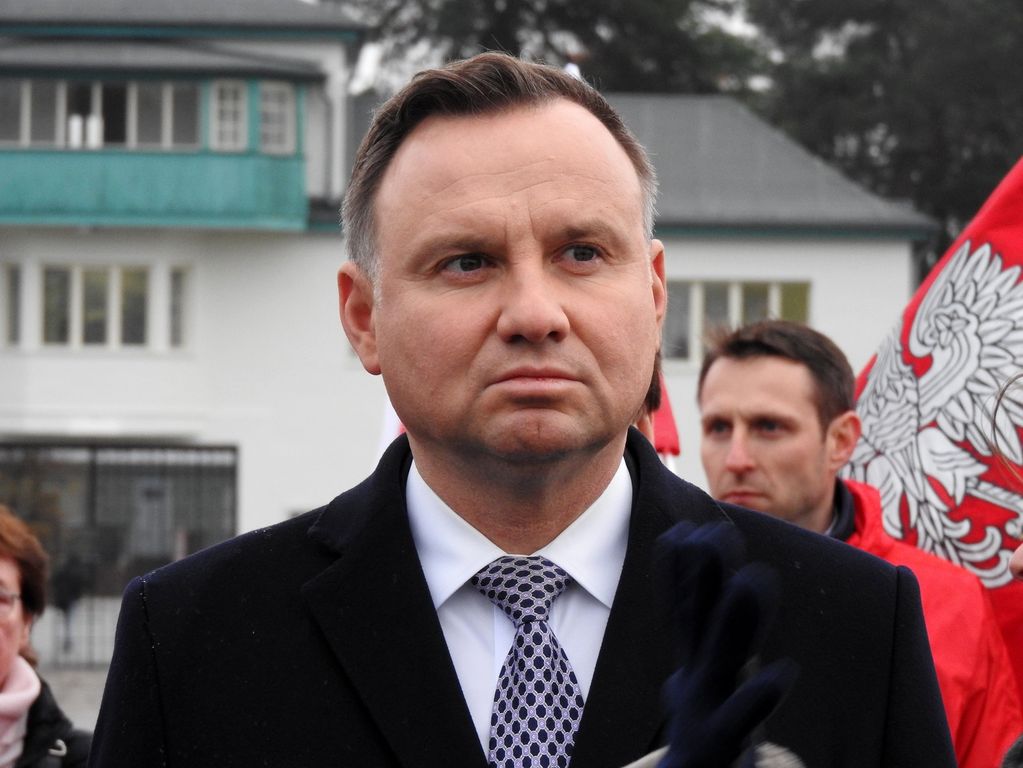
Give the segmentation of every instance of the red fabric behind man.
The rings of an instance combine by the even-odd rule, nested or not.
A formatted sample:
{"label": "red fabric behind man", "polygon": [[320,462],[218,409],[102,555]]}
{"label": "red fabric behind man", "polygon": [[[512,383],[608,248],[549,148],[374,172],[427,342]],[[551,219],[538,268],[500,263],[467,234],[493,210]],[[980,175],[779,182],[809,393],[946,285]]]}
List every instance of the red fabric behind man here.
{"label": "red fabric behind man", "polygon": [[943,700],[961,768],[998,766],[1003,755],[1019,735],[1023,717],[1005,644],[989,630],[997,624],[990,603],[980,582],[962,569],[910,545],[897,541],[885,533],[881,524],[881,502],[877,489],[852,481],[844,481],[852,495],[855,508],[855,530],[846,542],[896,565],[905,565],[913,571],[919,582],[925,621]]}
{"label": "red fabric behind man", "polygon": [[[946,559],[979,577],[987,588],[1008,647],[1020,691],[1023,695],[1023,583],[1012,581],[1008,566],[1011,554],[1023,538],[1023,447],[1019,435],[1023,422],[1023,384],[1010,387],[995,417],[994,405],[1001,390],[1023,372],[1023,285],[1020,280],[1023,257],[1023,160],[1007,176],[914,295],[901,320],[857,381],[857,406],[864,432],[850,463],[851,476],[879,488],[881,501],[880,521],[889,535]],[[1008,470],[997,455],[1001,454],[1013,467]]]}

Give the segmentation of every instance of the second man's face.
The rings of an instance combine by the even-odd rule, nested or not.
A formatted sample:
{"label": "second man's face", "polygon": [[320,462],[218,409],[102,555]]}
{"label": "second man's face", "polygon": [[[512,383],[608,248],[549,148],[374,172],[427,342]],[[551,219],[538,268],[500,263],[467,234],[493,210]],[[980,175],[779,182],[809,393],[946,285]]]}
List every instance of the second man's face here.
{"label": "second man's face", "polygon": [[711,494],[715,498],[770,514],[812,530],[823,531],[831,521],[835,469],[829,437],[821,427],[815,403],[812,377],[804,365],[776,357],[756,357],[747,359],[721,358],[713,363],[705,378],[700,395],[701,429],[701,456]]}
{"label": "second man's face", "polygon": [[645,237],[639,180],[626,154],[600,122],[577,104],[558,102],[476,117],[431,117],[419,125],[402,144],[382,180],[375,207],[380,274],[372,320],[373,346],[361,355],[368,369],[382,371],[390,398],[415,444],[435,446],[467,456],[492,455],[505,460],[533,461],[592,449],[622,437],[644,398],[650,378],[665,301],[661,246]]}

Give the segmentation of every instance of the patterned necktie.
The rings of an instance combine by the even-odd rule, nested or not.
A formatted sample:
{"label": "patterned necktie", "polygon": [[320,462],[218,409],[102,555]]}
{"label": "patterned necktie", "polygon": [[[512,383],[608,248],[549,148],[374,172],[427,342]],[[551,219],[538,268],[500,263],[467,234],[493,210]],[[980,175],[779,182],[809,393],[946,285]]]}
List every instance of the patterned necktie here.
{"label": "patterned necktie", "polygon": [[579,684],[566,656],[547,621],[552,602],[572,580],[566,572],[546,558],[505,556],[496,560],[478,572],[471,581],[478,590],[505,612],[516,626],[514,641],[502,668],[495,694],[491,722],[488,760],[491,768],[566,768],[569,764],[575,736],[584,705]]}

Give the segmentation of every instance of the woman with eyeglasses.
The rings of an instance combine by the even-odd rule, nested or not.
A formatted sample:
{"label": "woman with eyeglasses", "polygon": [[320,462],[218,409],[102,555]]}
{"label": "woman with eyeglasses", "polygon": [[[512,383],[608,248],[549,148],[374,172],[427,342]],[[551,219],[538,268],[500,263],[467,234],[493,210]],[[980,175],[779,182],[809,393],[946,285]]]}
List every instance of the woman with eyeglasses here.
{"label": "woman with eyeglasses", "polygon": [[34,668],[35,657],[30,644],[30,631],[35,620],[44,611],[49,560],[40,543],[25,523],[0,504],[0,768],[77,768],[86,766],[91,737],[88,732],[76,730],[58,706],[48,686],[37,674]]}

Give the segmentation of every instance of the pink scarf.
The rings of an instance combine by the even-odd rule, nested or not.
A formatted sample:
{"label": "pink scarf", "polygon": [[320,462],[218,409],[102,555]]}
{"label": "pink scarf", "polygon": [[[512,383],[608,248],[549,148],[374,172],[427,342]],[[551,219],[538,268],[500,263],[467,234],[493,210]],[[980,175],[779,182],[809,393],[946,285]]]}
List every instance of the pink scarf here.
{"label": "pink scarf", "polygon": [[41,682],[32,667],[20,656],[16,656],[12,664],[0,693],[0,768],[11,768],[22,753],[29,708],[39,695],[41,688]]}

